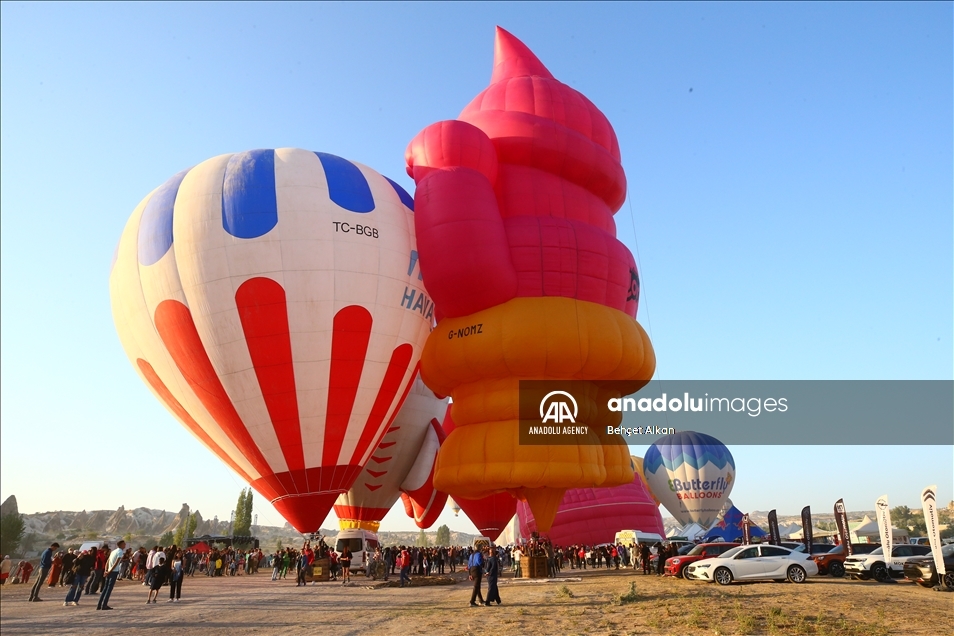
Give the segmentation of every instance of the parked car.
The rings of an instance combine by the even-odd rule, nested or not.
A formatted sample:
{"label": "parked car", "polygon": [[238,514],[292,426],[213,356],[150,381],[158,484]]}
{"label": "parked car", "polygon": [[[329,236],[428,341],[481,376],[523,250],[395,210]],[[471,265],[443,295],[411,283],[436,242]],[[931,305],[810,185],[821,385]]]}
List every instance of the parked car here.
{"label": "parked car", "polygon": [[785,547],[768,545],[738,546],[716,557],[708,558],[690,565],[686,570],[687,578],[709,581],[715,581],[721,585],[730,585],[733,581],[762,580],[790,581],[794,583],[803,583],[808,577],[817,575],[818,571],[814,561],[805,554],[797,553]]}
{"label": "parked car", "polygon": [[[938,584],[937,572],[933,557],[933,551],[922,557],[914,557],[905,562],[903,566],[904,577],[917,583],[923,587],[932,587]],[[950,588],[954,588],[954,544],[942,545],[941,552],[945,569],[944,584]]]}
{"label": "parked car", "polygon": [[[818,567],[820,576],[828,574],[837,578],[843,577],[845,573],[844,562],[848,555],[843,544],[833,547],[829,552],[822,554],[813,554],[812,557]],[[856,543],[852,545],[852,554],[857,555],[868,554],[880,547],[880,544],[872,543]]]}
{"label": "parked car", "polygon": [[718,543],[706,543],[693,546],[686,554],[668,558],[665,563],[664,568],[664,574],[667,576],[673,576],[685,578],[686,569],[689,565],[707,558],[718,556],[735,547],[741,545],[737,543],[730,543],[720,542]]}
{"label": "parked car", "polygon": [[909,537],[909,544],[924,545],[930,545],[929,537]]}
{"label": "parked car", "polygon": [[879,580],[884,580],[889,576],[893,578],[902,578],[904,563],[913,558],[924,556],[930,552],[930,546],[903,544],[893,546],[889,564],[886,564],[882,546],[877,548],[867,555],[855,555],[846,558],[844,563],[845,573],[853,579],[866,580],[872,578]]}

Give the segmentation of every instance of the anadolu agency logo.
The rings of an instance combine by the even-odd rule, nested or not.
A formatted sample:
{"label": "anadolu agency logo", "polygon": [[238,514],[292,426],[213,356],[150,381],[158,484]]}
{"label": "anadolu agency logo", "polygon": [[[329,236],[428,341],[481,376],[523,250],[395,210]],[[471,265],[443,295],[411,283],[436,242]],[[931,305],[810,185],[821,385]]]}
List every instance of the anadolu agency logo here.
{"label": "anadolu agency logo", "polygon": [[574,397],[568,392],[559,390],[550,392],[544,396],[540,403],[539,411],[542,423],[552,422],[556,424],[571,423],[576,423],[576,418],[578,415],[578,404]]}

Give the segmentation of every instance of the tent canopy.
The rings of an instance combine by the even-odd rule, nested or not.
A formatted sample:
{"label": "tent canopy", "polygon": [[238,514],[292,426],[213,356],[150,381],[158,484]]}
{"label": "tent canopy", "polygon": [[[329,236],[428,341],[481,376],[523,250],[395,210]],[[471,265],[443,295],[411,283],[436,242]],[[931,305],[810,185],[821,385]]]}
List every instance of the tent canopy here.
{"label": "tent canopy", "polygon": [[[721,538],[723,541],[732,542],[740,540],[743,536],[743,513],[737,508],[732,506],[717,523],[713,525],[705,535],[704,540],[711,541]],[[749,520],[750,536],[755,537],[766,537],[767,533]]]}
{"label": "tent canopy", "polygon": [[[813,538],[820,538],[837,536],[838,532],[836,531],[825,530],[817,527],[813,527],[812,532]],[[798,540],[803,539],[804,535],[803,529],[799,528],[798,530],[789,534],[787,538]]]}
{"label": "tent canopy", "polygon": [[188,548],[193,551],[199,553],[207,553],[211,551],[211,549],[209,545],[203,541],[196,544]]}
{"label": "tent canopy", "polygon": [[[866,516],[863,522],[850,531],[851,538],[853,542],[866,542],[865,540],[872,538],[880,540],[880,532],[877,522],[870,519]],[[892,527],[891,530],[893,539],[902,539],[906,542],[909,537],[909,533],[907,529]]]}

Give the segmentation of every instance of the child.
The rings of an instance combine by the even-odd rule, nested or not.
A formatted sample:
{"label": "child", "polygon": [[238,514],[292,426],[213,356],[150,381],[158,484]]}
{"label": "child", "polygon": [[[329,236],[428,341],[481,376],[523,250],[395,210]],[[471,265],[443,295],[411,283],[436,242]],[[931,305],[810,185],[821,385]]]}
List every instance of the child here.
{"label": "child", "polygon": [[163,584],[168,580],[171,569],[166,559],[165,554],[161,553],[157,556],[158,564],[154,569],[153,579],[151,583],[147,603],[156,603],[159,591]]}

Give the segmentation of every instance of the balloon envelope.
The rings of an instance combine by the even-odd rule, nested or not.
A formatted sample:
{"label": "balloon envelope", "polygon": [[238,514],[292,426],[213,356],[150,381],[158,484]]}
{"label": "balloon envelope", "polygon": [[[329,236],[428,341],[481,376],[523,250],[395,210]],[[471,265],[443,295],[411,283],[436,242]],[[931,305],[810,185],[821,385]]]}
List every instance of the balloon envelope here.
{"label": "balloon envelope", "polygon": [[[636,479],[630,484],[609,488],[572,489],[567,491],[561,502],[552,526],[546,534],[553,543],[563,546],[577,544],[593,545],[613,542],[618,531],[626,529],[665,535],[664,525],[657,505],[646,490],[641,480]],[[538,529],[532,512],[526,502],[519,502],[517,512],[522,536],[528,537]]]}
{"label": "balloon envelope", "polygon": [[[517,500],[507,492],[492,494],[481,498],[469,499],[460,497],[453,500],[458,510],[462,511],[470,519],[481,534],[495,541],[513,518],[516,513],[517,505]],[[445,435],[449,435],[456,427],[451,414],[451,407],[448,406],[442,427]]]}
{"label": "balloon envelope", "polygon": [[455,119],[431,124],[411,141],[406,152],[407,172],[416,180],[416,217],[423,274],[442,315],[422,354],[422,377],[439,395],[452,395],[458,427],[441,448],[435,484],[462,501],[506,490],[529,502],[541,527],[548,527],[567,488],[622,485],[632,480],[628,450],[620,436],[600,432],[616,422],[574,421],[588,426],[579,444],[517,444],[519,380],[579,380],[595,395],[601,381],[630,381],[635,391],[651,378],[656,364],[649,338],[635,320],[640,285],[633,255],[617,237],[614,215],[625,199],[626,183],[616,135],[607,117],[581,93],[556,79],[527,46],[498,27],[491,82]]}
{"label": "balloon envelope", "polygon": [[736,472],[734,461],[730,452],[720,441],[706,434],[688,431],[662,437],[647,450],[643,463],[644,476],[652,491],[669,512],[683,525],[694,522],[708,528],[724,507],[735,480]]}
{"label": "balloon envelope", "polygon": [[147,196],[134,210],[121,237],[109,281],[114,320],[124,348],[136,371],[154,394],[190,432],[269,501],[300,532],[316,532],[337,496],[350,488],[396,414],[413,378],[422,346],[431,328],[433,307],[419,280],[411,198],[399,186],[367,167],[329,154],[286,148],[221,155],[178,174]]}
{"label": "balloon envelope", "polygon": [[[417,377],[401,409],[350,490],[337,498],[334,509],[342,528],[361,528],[377,531],[381,521],[401,495],[403,490],[415,492],[428,485],[439,443],[432,421],[439,424],[447,409],[447,400],[436,397]],[[424,489],[418,505],[419,516],[439,503],[439,495]],[[419,459],[422,465],[416,471],[412,471]]]}

